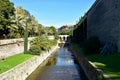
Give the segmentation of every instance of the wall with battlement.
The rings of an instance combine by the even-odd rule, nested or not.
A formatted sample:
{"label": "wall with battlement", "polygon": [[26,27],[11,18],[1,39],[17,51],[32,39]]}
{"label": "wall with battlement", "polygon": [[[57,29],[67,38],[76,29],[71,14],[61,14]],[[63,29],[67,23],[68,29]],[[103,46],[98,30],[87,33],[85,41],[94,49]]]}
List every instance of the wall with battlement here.
{"label": "wall with battlement", "polygon": [[91,37],[92,36],[98,36],[100,40],[104,43],[109,42],[117,45],[119,53],[120,51],[120,0],[97,0],[96,2],[91,8],[88,12],[87,15],[87,38]]}

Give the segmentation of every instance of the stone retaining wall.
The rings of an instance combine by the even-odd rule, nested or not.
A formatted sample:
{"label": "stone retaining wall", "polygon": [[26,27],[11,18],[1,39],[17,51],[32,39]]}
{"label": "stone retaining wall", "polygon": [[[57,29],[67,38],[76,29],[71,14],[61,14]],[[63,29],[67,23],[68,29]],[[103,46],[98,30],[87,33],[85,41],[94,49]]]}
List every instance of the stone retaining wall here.
{"label": "stone retaining wall", "polygon": [[[10,56],[21,53],[24,51],[24,42],[23,38],[18,38],[20,39],[10,39],[4,40],[0,40],[0,59],[4,57],[4,58]],[[28,38],[28,50],[30,46],[29,42],[35,37],[30,37],[32,38]]]}
{"label": "stone retaining wall", "polygon": [[[71,45],[71,49],[77,59],[78,62],[81,67],[85,73],[85,74],[89,80],[111,80],[109,77],[104,74],[103,73],[100,69],[98,69],[91,64],[84,56],[80,55],[77,51],[72,48],[72,47]],[[103,79],[100,79],[101,76]]]}
{"label": "stone retaining wall", "polygon": [[39,66],[45,59],[46,61],[46,58],[52,54],[58,47],[59,46],[56,46],[52,48],[49,52],[45,52],[39,56],[36,56],[28,60],[23,63],[22,63],[19,65],[4,73],[0,74],[0,80],[24,80]]}

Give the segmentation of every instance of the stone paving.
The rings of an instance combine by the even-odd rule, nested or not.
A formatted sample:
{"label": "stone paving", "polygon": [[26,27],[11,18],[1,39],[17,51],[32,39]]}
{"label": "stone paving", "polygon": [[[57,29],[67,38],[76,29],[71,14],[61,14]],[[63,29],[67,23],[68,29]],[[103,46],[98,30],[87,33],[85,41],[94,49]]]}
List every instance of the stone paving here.
{"label": "stone paving", "polygon": [[37,78],[36,80],[81,80],[80,77],[79,73],[75,66],[71,65],[72,66],[56,66],[46,67]]}

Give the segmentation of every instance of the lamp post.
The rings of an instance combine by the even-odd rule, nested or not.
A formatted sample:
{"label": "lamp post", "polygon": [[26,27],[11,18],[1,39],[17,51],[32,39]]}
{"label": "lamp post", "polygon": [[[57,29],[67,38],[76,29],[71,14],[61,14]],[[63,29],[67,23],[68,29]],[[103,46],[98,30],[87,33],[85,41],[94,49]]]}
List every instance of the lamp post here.
{"label": "lamp post", "polygon": [[28,27],[27,22],[28,24],[28,17],[26,20],[26,23],[24,31],[24,54],[27,53],[28,47]]}

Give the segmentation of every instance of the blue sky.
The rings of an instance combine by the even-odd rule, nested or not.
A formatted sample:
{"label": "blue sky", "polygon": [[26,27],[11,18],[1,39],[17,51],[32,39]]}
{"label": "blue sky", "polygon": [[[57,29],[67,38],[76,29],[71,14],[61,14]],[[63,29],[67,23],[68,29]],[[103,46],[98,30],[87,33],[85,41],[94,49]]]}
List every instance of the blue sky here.
{"label": "blue sky", "polygon": [[56,27],[61,27],[62,25],[69,24],[75,24],[84,13],[88,11],[88,10],[95,1],[96,0],[11,0],[9,1],[13,2],[15,7],[20,6],[21,6],[25,9],[29,11],[31,14],[35,16],[39,23],[40,23],[46,26],[50,26],[52,25]]}

